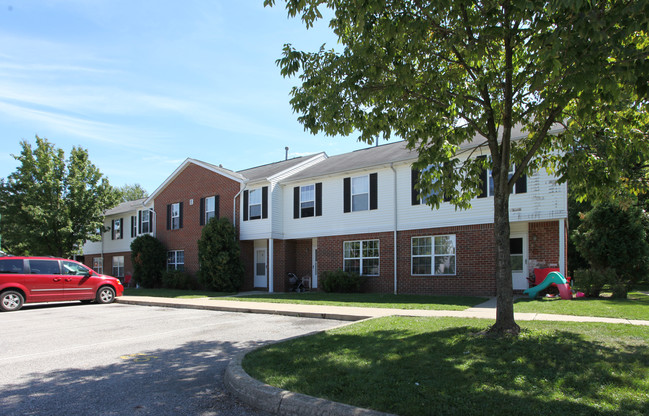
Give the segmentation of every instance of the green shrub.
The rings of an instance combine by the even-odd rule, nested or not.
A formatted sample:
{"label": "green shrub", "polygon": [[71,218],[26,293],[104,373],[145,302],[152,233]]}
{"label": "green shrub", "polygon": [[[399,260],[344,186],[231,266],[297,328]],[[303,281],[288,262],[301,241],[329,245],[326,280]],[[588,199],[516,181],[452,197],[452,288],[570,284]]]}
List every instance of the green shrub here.
{"label": "green shrub", "polygon": [[200,268],[198,276],[200,282],[206,289],[227,292],[235,292],[240,288],[243,282],[243,266],[241,262],[239,242],[237,236],[236,230],[231,221],[226,218],[217,219],[213,217],[203,229],[201,237],[198,241],[199,260]]}
{"label": "green shrub", "polygon": [[635,207],[624,208],[614,203],[605,203],[595,207],[585,215],[581,223],[572,236],[575,244],[580,253],[589,263],[592,269],[597,271],[609,269],[613,269],[615,278],[611,279],[610,273],[606,272],[609,279],[608,283],[613,291],[613,296],[625,298],[628,291],[635,282],[640,281],[647,277],[649,269],[649,244],[647,243],[645,227],[646,215],[643,211]]}
{"label": "green shrub", "polygon": [[356,273],[347,272],[340,270],[328,271],[323,272],[321,277],[322,281],[322,287],[325,292],[334,292],[343,293],[360,292],[365,279],[365,278]]}
{"label": "green shrub", "polygon": [[573,288],[584,293],[586,297],[598,297],[604,285],[609,284],[616,280],[616,275],[614,270],[610,269],[603,269],[599,270],[589,269],[579,269],[575,271],[574,277]]}
{"label": "green shrub", "polygon": [[183,271],[175,270],[168,270],[162,273],[162,283],[163,287],[168,289],[189,290],[195,290],[199,289],[197,281],[191,276]]}
{"label": "green shrub", "polygon": [[167,250],[161,242],[151,235],[145,234],[134,239],[130,245],[134,270],[132,278],[134,282],[145,288],[156,288],[162,286],[162,274],[166,267],[167,257]]}

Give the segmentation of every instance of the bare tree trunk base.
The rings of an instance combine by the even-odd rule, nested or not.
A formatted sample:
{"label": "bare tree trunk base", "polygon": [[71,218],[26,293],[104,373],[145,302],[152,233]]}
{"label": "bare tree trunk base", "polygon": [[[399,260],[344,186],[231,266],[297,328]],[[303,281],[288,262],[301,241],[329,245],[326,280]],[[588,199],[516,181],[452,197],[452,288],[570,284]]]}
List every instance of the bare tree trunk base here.
{"label": "bare tree trunk base", "polygon": [[499,337],[506,336],[518,336],[520,333],[520,326],[513,321],[508,323],[497,322],[491,327],[486,331],[486,335]]}

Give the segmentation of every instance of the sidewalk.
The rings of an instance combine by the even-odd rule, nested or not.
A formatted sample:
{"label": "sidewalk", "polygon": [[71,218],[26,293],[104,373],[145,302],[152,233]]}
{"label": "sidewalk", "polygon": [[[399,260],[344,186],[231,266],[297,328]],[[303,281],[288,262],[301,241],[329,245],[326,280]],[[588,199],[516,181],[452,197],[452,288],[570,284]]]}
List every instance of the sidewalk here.
{"label": "sidewalk", "polygon": [[[116,299],[118,303],[152,306],[199,309],[246,313],[275,314],[288,316],[355,321],[377,317],[390,316],[435,317],[454,317],[487,319],[496,320],[496,297],[492,298],[485,302],[463,311],[419,310],[350,307],[237,301],[203,298],[189,299],[164,298],[137,296],[123,296]],[[249,351],[243,351],[235,356],[229,363],[224,376],[224,384],[233,395],[243,402],[258,409],[277,415],[322,416],[390,416],[384,413],[283,390],[263,383],[249,376],[243,369],[241,365],[243,358]],[[529,313],[515,313],[516,321],[535,321],[598,322],[649,326],[649,320],[636,320]]]}
{"label": "sidewalk", "polygon": [[[116,299],[117,303],[183,308],[188,308],[234,312],[249,313],[274,314],[290,316],[353,321],[377,317],[390,316],[435,317],[450,317],[492,319],[496,319],[496,297],[492,298],[481,304],[463,311],[390,309],[386,308],[368,308],[335,306],[236,301],[204,298],[190,299],[184,299],[136,296],[123,296]],[[555,321],[578,322],[596,322],[640,325],[649,326],[649,320],[630,320],[626,319],[531,313],[515,313],[515,319],[522,321]]]}

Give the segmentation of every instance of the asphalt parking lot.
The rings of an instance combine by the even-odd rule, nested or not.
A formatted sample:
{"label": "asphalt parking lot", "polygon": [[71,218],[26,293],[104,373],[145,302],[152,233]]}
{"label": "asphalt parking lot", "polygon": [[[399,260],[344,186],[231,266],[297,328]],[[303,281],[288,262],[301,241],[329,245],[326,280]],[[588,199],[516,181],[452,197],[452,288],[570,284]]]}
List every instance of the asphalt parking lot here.
{"label": "asphalt parking lot", "polygon": [[263,415],[232,398],[223,388],[222,376],[231,356],[237,352],[256,345],[334,327],[343,323],[339,321],[257,314],[249,314],[117,304],[105,305],[82,305],[77,303],[26,306],[20,311],[0,314],[0,415],[16,415]]}

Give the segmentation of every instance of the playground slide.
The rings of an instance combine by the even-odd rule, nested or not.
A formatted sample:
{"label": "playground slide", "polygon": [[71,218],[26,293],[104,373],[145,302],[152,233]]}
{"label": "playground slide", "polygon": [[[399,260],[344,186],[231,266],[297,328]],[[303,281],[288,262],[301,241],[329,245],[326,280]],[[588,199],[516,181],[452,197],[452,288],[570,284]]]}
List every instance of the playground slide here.
{"label": "playground slide", "polygon": [[572,299],[572,293],[570,287],[565,278],[561,273],[554,271],[549,273],[543,281],[538,285],[528,289],[526,289],[523,293],[529,295],[530,299],[534,299],[538,294],[538,293],[554,283],[556,284],[559,290],[561,298],[567,300]]}

